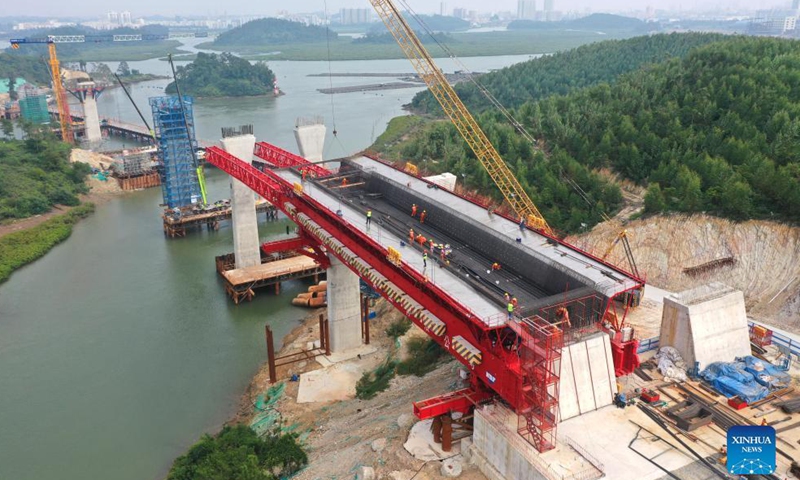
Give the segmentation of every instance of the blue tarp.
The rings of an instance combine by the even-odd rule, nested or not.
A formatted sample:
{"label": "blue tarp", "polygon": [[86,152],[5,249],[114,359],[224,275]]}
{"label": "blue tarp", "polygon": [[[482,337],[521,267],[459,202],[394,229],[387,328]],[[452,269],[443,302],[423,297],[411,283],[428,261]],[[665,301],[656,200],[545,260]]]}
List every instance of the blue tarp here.
{"label": "blue tarp", "polygon": [[782,388],[788,385],[790,379],[789,375],[768,363],[751,356],[746,356],[734,362],[714,362],[701,372],[700,376],[710,383],[720,392],[729,397],[737,396],[748,403],[753,403],[766,397],[772,389]]}
{"label": "blue tarp", "polygon": [[776,367],[770,363],[756,358],[752,356],[748,356],[743,359],[746,365],[745,369],[754,376],[758,383],[771,389],[778,389],[787,387],[791,382],[791,376],[787,373]]}

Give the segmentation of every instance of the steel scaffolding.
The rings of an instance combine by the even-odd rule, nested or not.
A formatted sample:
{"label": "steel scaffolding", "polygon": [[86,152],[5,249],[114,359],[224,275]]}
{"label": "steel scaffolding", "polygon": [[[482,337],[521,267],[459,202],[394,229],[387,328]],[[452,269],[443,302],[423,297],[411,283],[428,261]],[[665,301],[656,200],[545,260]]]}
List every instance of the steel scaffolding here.
{"label": "steel scaffolding", "polygon": [[152,111],[156,136],[159,140],[159,151],[163,161],[162,182],[163,203],[169,208],[179,208],[195,204],[202,199],[193,156],[193,152],[197,147],[193,117],[193,97],[184,96],[183,101],[186,108],[186,122],[189,128],[187,132],[179,98],[175,96],[151,97],[149,100]]}
{"label": "steel scaffolding", "polygon": [[538,316],[534,316],[518,322],[514,321],[507,323],[517,333],[519,340],[518,352],[520,361],[520,390],[518,406],[518,433],[541,453],[556,448],[556,428],[558,421],[559,383],[561,352],[563,345],[563,333],[561,329]]}
{"label": "steel scaffolding", "polygon": [[22,118],[36,124],[50,124],[50,116],[47,105],[45,95],[32,95],[19,100],[20,111]]}

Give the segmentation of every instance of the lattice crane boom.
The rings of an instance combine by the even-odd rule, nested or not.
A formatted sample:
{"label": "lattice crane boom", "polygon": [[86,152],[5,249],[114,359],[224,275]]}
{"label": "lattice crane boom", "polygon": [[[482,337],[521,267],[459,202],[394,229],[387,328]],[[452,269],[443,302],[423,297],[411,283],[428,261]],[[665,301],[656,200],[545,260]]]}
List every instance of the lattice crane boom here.
{"label": "lattice crane boom", "polygon": [[49,61],[55,97],[59,113],[60,127],[63,142],[74,143],[74,137],[72,125],[72,118],[68,101],[66,96],[66,92],[62,82],[59,62],[56,52],[56,46],[54,42],[48,43]]}
{"label": "lattice crane boom", "polygon": [[483,166],[515,213],[532,227],[552,234],[550,227],[523,188],[456,93],[412,29],[391,0],[369,0],[372,5],[413,66]]}

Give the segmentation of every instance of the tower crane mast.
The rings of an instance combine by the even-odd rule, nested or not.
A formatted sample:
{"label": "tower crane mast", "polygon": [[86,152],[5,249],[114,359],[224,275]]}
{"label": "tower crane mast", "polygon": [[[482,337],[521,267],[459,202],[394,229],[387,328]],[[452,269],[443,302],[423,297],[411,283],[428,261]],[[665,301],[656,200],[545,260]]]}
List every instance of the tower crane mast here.
{"label": "tower crane mast", "polygon": [[413,66],[475,155],[499,189],[514,212],[530,226],[549,234],[553,232],[533,202],[456,93],[412,29],[391,0],[369,0],[372,5]]}

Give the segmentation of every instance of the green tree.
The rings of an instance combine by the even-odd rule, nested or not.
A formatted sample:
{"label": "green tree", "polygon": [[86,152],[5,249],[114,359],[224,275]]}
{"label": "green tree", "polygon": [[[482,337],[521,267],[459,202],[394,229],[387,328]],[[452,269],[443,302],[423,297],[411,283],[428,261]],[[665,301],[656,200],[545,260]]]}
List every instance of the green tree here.
{"label": "green tree", "polygon": [[3,118],[0,121],[3,134],[6,138],[12,138],[14,133],[13,124],[10,120]]}
{"label": "green tree", "polygon": [[95,63],[93,69],[91,73],[91,77],[96,80],[99,80],[105,82],[110,82],[113,78],[113,73],[108,65],[104,63]]}
{"label": "green tree", "polygon": [[167,480],[228,480],[232,479],[253,480],[276,480],[291,477],[308,463],[307,456],[298,443],[295,435],[275,433],[264,438],[260,438],[248,426],[240,424],[233,426],[226,426],[215,436],[205,435],[184,455],[176,459],[168,475]]}
{"label": "green tree", "polygon": [[131,71],[127,61],[122,60],[124,61],[121,61],[117,69],[116,73],[121,77],[126,77],[131,75]]}
{"label": "green tree", "polygon": [[666,208],[666,201],[660,186],[659,183],[652,183],[648,188],[644,198],[644,205],[646,213],[658,213],[664,211]]}

